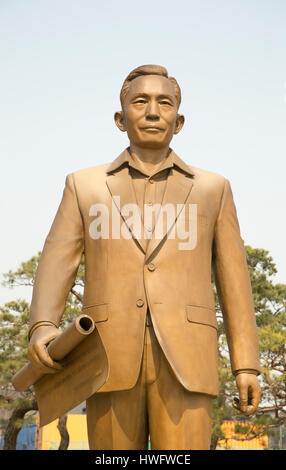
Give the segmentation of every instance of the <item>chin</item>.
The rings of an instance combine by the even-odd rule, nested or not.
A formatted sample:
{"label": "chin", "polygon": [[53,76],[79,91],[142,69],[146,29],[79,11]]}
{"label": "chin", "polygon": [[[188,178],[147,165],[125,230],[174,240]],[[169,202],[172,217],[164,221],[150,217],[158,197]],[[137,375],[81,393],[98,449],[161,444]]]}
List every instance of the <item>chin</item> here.
{"label": "chin", "polygon": [[158,139],[154,139],[146,139],[141,141],[139,145],[144,148],[156,149],[163,148],[164,148],[169,145],[170,142],[168,141],[162,141]]}
{"label": "chin", "polygon": [[141,145],[141,147],[151,149],[156,149],[165,148],[168,144],[156,141],[149,141],[147,142],[143,142]]}

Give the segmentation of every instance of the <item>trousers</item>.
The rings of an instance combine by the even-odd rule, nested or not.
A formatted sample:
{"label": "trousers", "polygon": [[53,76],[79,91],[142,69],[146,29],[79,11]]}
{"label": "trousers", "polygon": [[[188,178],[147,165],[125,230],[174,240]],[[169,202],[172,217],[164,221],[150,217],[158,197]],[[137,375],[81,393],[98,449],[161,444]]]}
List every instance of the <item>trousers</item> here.
{"label": "trousers", "polygon": [[130,390],[96,393],[86,400],[88,437],[90,449],[101,450],[146,450],[150,439],[151,450],[208,450],[210,446],[212,421],[212,397],[204,394],[190,392],[183,387],[175,376],[157,340],[152,324],[146,324],[144,346],[140,373],[136,385]]}

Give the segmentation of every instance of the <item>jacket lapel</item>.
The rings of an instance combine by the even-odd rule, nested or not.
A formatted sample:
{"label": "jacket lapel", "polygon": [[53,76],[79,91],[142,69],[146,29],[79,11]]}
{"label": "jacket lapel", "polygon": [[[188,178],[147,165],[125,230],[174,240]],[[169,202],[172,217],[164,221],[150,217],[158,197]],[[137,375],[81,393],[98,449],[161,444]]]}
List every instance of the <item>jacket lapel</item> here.
{"label": "jacket lapel", "polygon": [[[133,239],[137,243],[144,253],[146,252],[147,241],[142,236],[142,229],[139,237],[134,228],[130,215],[124,213],[124,206],[127,204],[133,204],[134,208],[138,207],[135,193],[131,178],[129,174],[129,169],[127,164],[118,171],[113,173],[108,173],[106,183],[108,187],[113,200],[114,204],[120,213]],[[138,213],[138,215],[140,222],[139,226],[142,227],[141,221],[141,217]]]}

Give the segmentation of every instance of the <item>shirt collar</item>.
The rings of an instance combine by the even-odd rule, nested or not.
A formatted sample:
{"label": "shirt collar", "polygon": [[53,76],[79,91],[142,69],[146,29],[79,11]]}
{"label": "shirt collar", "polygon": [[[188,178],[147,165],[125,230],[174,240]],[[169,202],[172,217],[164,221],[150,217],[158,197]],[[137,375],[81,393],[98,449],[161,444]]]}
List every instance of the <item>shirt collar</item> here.
{"label": "shirt collar", "polygon": [[[132,158],[128,147],[108,166],[107,173],[111,173],[117,170],[126,163],[137,170],[142,172],[142,169],[138,167]],[[171,149],[171,150],[164,163],[159,167],[157,171],[160,171],[166,168],[170,168],[176,166],[182,170],[190,175],[194,175],[190,167]]]}

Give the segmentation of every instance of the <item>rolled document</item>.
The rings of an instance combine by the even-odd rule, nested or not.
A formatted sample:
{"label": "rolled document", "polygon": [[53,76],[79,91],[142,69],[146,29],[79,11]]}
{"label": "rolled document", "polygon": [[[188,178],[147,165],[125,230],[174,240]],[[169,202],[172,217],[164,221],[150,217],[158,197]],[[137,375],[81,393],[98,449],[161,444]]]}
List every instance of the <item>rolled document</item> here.
{"label": "rolled document", "polygon": [[[95,324],[92,318],[87,315],[83,314],[78,316],[74,322],[48,345],[47,349],[50,356],[53,360],[58,361],[62,360],[84,340],[86,336],[91,334],[95,328]],[[24,391],[37,382],[44,374],[35,367],[30,362],[16,373],[12,380],[12,384],[17,391]]]}

